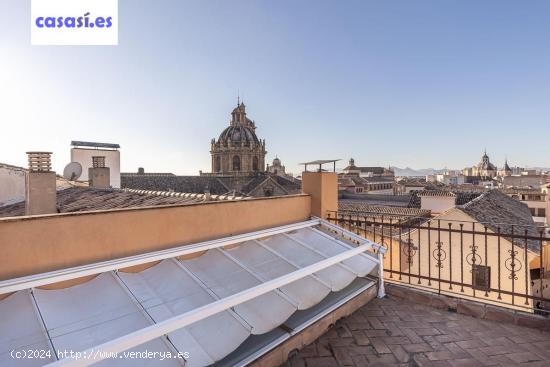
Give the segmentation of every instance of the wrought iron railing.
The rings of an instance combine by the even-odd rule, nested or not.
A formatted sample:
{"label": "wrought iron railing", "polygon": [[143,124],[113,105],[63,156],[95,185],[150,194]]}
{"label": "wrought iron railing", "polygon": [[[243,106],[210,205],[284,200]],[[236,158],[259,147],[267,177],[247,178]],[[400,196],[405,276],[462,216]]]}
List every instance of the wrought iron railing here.
{"label": "wrought iron railing", "polygon": [[387,281],[401,283],[433,292],[469,299],[473,299],[506,307],[546,314],[550,311],[550,238],[545,227],[527,226],[505,223],[486,223],[458,220],[422,218],[404,215],[382,215],[378,213],[356,212],[329,212],[326,219],[331,222],[382,245],[387,249],[384,260],[384,276]]}

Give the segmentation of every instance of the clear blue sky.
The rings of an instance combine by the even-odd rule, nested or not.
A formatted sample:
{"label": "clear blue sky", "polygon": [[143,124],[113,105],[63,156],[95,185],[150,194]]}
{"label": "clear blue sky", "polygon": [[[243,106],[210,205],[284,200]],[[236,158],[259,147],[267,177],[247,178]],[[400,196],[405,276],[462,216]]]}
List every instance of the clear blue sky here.
{"label": "clear blue sky", "polygon": [[54,166],[59,172],[69,160],[69,144],[72,139],[119,143],[122,147],[122,170],[135,171],[141,165],[148,171],[169,171],[182,174],[197,174],[199,169],[210,170],[209,142],[227,126],[230,112],[236,103],[237,89],[245,99],[250,117],[257,121],[259,137],[266,138],[269,162],[277,154],[291,171],[298,172],[298,162],[314,159],[339,158],[346,160],[353,155],[359,165],[461,168],[478,162],[485,147],[495,164],[502,166],[506,154],[512,165],[550,166],[550,1],[409,0],[395,1],[247,1],[119,0],[119,47],[66,47],[30,46],[30,0],[0,0],[0,162],[25,165],[25,150],[44,149],[55,151]]}

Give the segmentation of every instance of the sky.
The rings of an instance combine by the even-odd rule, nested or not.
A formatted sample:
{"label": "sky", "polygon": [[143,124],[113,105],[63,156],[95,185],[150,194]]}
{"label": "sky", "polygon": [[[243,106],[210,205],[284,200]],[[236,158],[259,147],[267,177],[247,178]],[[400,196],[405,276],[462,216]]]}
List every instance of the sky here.
{"label": "sky", "polygon": [[248,116],[256,121],[258,137],[266,140],[268,163],[277,155],[292,173],[300,173],[299,162],[317,159],[341,159],[340,168],[353,156],[357,165],[426,168],[461,168],[478,163],[485,148],[496,165],[502,166],[506,157],[512,166],[550,166],[550,1],[464,0],[339,1],[309,0],[219,0],[119,0],[119,46],[30,46],[30,0],[0,0],[0,162],[26,166],[26,150],[52,150],[54,170],[60,172],[70,160],[70,140],[120,143],[122,171],[133,172],[142,166],[148,171],[193,175],[210,170],[210,143],[227,125],[239,93],[247,106]]}

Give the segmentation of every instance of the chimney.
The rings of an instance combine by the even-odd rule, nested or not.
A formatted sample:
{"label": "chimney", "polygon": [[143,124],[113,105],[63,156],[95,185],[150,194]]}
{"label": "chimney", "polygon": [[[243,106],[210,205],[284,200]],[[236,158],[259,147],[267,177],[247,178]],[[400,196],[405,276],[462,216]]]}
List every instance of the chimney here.
{"label": "chimney", "polygon": [[99,188],[101,189],[110,188],[110,169],[107,167],[105,167],[105,156],[92,156],[92,167],[88,168],[89,186],[93,188]]}
{"label": "chimney", "polygon": [[28,171],[26,175],[25,186],[26,195],[25,200],[25,214],[29,215],[52,214],[57,212],[56,183],[56,177],[55,172],[51,171],[51,152],[27,152],[28,158]]}
{"label": "chimney", "polygon": [[338,210],[338,193],[337,174],[334,172],[324,172],[320,170],[319,172],[310,172],[306,171],[302,173],[302,192],[311,195],[311,215],[324,219],[328,217],[329,212]]}

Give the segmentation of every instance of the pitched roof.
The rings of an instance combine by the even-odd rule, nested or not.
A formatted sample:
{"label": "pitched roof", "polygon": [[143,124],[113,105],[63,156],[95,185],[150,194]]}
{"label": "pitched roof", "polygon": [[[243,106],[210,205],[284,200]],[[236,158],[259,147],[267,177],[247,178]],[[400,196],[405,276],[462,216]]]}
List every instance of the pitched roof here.
{"label": "pitched roof", "polygon": [[443,190],[426,190],[418,192],[418,196],[423,197],[456,197],[457,195],[452,192]]}
{"label": "pitched roof", "polygon": [[[523,203],[506,195],[497,190],[491,190],[481,195],[475,199],[464,205],[457,207],[477,221],[482,223],[496,233],[499,229],[502,234],[509,234],[524,235],[526,232],[528,236],[539,237],[539,232],[528,207]],[[538,252],[540,248],[539,241],[531,239],[526,241],[530,250]],[[521,239],[513,239],[515,244],[521,246],[525,245],[525,240]]]}
{"label": "pitched roof", "polygon": [[424,210],[416,208],[399,207],[391,206],[371,205],[359,200],[341,199],[338,203],[338,210],[341,212],[358,212],[367,213],[375,215],[411,216],[430,216],[430,210]]}
{"label": "pitched roof", "polygon": [[[80,187],[75,187],[57,191],[57,207],[59,213],[65,213],[85,211],[103,210],[141,207],[188,204],[206,201],[204,195],[182,195],[178,193],[142,193],[113,189],[99,189]],[[20,202],[0,207],[0,217],[5,217],[20,216],[25,214],[25,205],[24,200]]]}
{"label": "pitched roof", "polygon": [[5,168],[12,170],[21,171],[27,171],[27,169],[22,167],[12,165],[0,162],[0,167]]}
{"label": "pitched roof", "polygon": [[215,176],[173,176],[161,175],[157,176],[151,175],[121,175],[121,187],[145,190],[166,191],[172,191],[190,193],[203,193],[207,190],[212,194],[222,195],[232,190]]}
{"label": "pitched roof", "polygon": [[[411,208],[421,208],[421,196],[429,196],[432,191],[441,192],[441,191],[450,193],[448,196],[455,196],[455,205],[463,205],[480,196],[483,192],[473,192],[454,190],[449,191],[437,190],[415,190],[410,192],[410,200],[408,206]],[[441,195],[447,195],[442,193],[441,193]]]}
{"label": "pitched roof", "polygon": [[411,198],[411,194],[398,195],[376,194],[365,193],[359,194],[354,194],[343,191],[340,195],[340,200],[349,199],[360,201],[366,204],[370,205],[385,206],[404,207],[408,207]]}
{"label": "pitched roof", "polygon": [[189,176],[161,175],[157,176],[153,175],[121,175],[121,186],[124,188],[129,188],[145,190],[166,191],[172,191],[192,193],[203,193],[208,190],[212,194],[223,195],[233,191],[244,195],[248,195],[252,192],[267,179],[271,179],[282,188],[286,193],[293,194],[300,190],[301,183],[298,179],[294,180],[276,175],[272,175],[264,172],[260,172],[246,176]]}
{"label": "pitched roof", "polygon": [[364,173],[382,174],[386,172],[386,168],[382,167],[366,167],[352,166],[348,166],[344,168],[345,171],[354,170],[358,170]]}

